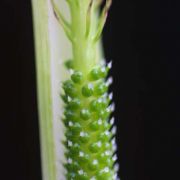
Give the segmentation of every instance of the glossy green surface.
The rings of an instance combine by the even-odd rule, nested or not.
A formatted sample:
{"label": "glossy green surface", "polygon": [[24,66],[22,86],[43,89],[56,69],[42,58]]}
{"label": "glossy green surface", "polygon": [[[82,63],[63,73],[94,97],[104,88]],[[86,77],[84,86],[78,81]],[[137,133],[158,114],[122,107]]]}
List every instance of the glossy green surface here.
{"label": "glossy green surface", "polygon": [[[67,159],[67,163],[65,166],[67,170],[67,179],[95,179],[99,180],[103,179],[112,180],[115,173],[113,167],[113,165],[115,162],[112,157],[114,153],[112,139],[113,135],[110,129],[112,125],[109,122],[109,118],[111,113],[113,109],[111,108],[110,101],[111,101],[107,93],[108,88],[105,84],[105,79],[101,78],[94,78],[97,80],[88,80],[89,73],[93,72],[90,69],[88,75],[82,74],[84,78],[80,84],[73,80],[67,80],[63,85],[65,95],[67,102],[65,99],[65,118],[64,122],[66,127],[66,145],[67,151],[66,155]],[[90,91],[88,87],[89,82],[95,87],[92,93],[88,92]],[[70,76],[75,76],[76,72]],[[86,89],[83,91],[84,87]]]}

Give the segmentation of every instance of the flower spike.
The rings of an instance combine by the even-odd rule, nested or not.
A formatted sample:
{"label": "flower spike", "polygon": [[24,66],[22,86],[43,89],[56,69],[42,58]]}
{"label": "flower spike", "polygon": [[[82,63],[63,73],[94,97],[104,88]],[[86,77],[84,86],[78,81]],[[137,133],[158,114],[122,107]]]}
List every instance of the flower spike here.
{"label": "flower spike", "polygon": [[103,0],[66,0],[69,6],[71,17],[71,24],[69,25],[57,8],[54,3],[55,0],[51,0],[53,4],[54,10],[56,17],[61,24],[66,34],[69,38],[74,40],[72,43],[72,60],[66,61],[66,65],[69,75],[66,80],[62,85],[63,90],[64,110],[62,121],[64,122],[65,130],[65,142],[63,142],[66,149],[64,154],[66,159],[65,167],[67,180],[84,179],[84,180],[107,179],[115,180],[117,177],[114,165],[117,160],[116,152],[117,148],[115,138],[116,128],[112,114],[115,109],[115,105],[112,101],[113,97],[112,93],[108,94],[108,90],[113,81],[112,77],[107,78],[109,72],[112,66],[112,62],[107,64],[101,63],[102,61],[97,55],[97,48],[96,43],[100,37],[103,29],[112,0],[104,0],[105,4],[99,17],[97,14],[97,6],[100,6]]}

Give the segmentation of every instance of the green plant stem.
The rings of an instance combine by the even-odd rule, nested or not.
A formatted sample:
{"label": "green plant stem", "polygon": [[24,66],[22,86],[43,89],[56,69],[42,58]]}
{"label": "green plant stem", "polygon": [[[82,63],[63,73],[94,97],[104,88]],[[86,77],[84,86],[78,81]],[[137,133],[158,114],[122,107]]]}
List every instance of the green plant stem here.
{"label": "green plant stem", "polygon": [[88,72],[88,70],[92,68],[96,63],[96,61],[97,59],[95,54],[96,50],[96,44],[94,44],[93,45],[92,40],[85,36],[86,32],[86,22],[88,5],[87,1],[83,1],[78,8],[74,6],[70,6],[72,22],[72,28],[71,26],[72,32],[72,37],[74,38],[72,44],[73,54],[74,66],[75,64],[74,68],[83,72],[84,73]]}
{"label": "green plant stem", "polygon": [[50,53],[48,27],[48,4],[47,0],[32,0],[34,20],[34,32],[35,36],[36,56],[37,79],[38,97],[38,105],[39,117],[40,137],[41,151],[41,155],[43,178],[45,180],[56,180],[55,152],[54,147],[53,126],[52,122],[53,117],[52,110],[51,83],[50,60]]}

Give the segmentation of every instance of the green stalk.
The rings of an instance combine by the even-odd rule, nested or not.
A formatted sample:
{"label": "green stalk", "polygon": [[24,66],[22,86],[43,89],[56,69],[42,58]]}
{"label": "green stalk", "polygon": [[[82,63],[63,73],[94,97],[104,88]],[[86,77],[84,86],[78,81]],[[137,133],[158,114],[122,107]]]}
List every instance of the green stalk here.
{"label": "green stalk", "polygon": [[53,120],[52,122],[53,117],[52,108],[51,86],[51,82],[50,59],[50,48],[48,26],[48,4],[47,0],[33,0],[32,3],[33,6],[34,24],[35,43],[36,49],[36,62],[37,76],[38,100],[39,120],[40,134],[41,152],[41,156],[43,176],[43,180],[55,180],[56,178],[55,155],[54,148],[53,125],[52,126]]}

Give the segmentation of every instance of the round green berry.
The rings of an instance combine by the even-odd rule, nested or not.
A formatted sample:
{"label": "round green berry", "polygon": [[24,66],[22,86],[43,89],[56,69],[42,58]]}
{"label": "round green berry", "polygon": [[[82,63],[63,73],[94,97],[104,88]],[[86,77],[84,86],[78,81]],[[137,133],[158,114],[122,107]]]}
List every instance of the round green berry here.
{"label": "round green berry", "polygon": [[80,131],[80,137],[79,138],[82,143],[87,143],[90,139],[90,137],[88,133],[82,131],[81,133]]}
{"label": "round green berry", "polygon": [[102,103],[101,104],[103,108],[106,108],[109,104],[110,101],[109,100],[107,97],[103,97],[102,99]]}
{"label": "round green berry", "polygon": [[79,153],[80,149],[80,145],[77,143],[73,144],[70,148],[70,152],[73,154],[71,155],[75,155]]}
{"label": "round green berry", "polygon": [[71,100],[68,105],[69,107],[70,108],[75,110],[76,109],[80,108],[81,106],[81,100],[79,98],[75,98]]}
{"label": "round green berry", "polygon": [[66,112],[65,110],[64,114],[66,118],[66,119],[76,121],[78,118],[77,113],[73,111],[70,109],[66,109]]}
{"label": "round green berry", "polygon": [[68,101],[68,98],[67,97],[69,96],[65,95],[62,94],[60,95],[62,99],[64,102],[65,103],[69,102]]}
{"label": "round green berry", "polygon": [[71,171],[66,174],[67,180],[70,180],[75,178],[76,176],[77,175],[73,172]]}
{"label": "round green berry", "polygon": [[87,173],[86,173],[81,169],[77,171],[77,180],[89,180],[89,177],[87,175]]}
{"label": "round green berry", "polygon": [[108,168],[110,167],[105,167],[105,168],[98,172],[96,176],[97,178],[97,180],[103,180],[101,179],[106,180],[112,180],[112,173],[110,169]]}
{"label": "round green berry", "polygon": [[98,113],[99,117],[101,117],[103,119],[109,118],[107,117],[110,115],[110,111],[107,109],[103,110],[102,110]]}
{"label": "round green berry", "polygon": [[102,67],[97,67],[91,70],[90,75],[90,80],[98,80],[102,78],[105,78],[106,77],[108,72],[108,68],[104,66]]}
{"label": "round green berry", "polygon": [[84,153],[83,151],[80,151],[78,157],[79,163],[81,164],[88,163],[89,159],[89,155]]}
{"label": "round green berry", "polygon": [[75,83],[81,83],[83,79],[83,75],[82,72],[79,71],[75,71],[71,76],[72,81]]}
{"label": "round green berry", "polygon": [[103,141],[101,142],[106,142],[110,139],[111,135],[112,134],[108,131],[104,131],[106,132],[102,132],[99,136],[99,140]]}
{"label": "round green berry", "polygon": [[68,170],[69,171],[77,171],[80,167],[78,163],[70,158],[67,158],[67,162],[69,162],[65,164],[65,166]]}
{"label": "round green berry", "polygon": [[99,142],[93,143],[89,146],[89,150],[93,153],[97,153],[99,150],[100,152],[100,150],[102,146],[102,145],[101,141],[97,141]]}
{"label": "round green berry", "polygon": [[72,169],[76,171],[80,168],[80,166],[77,161],[74,161],[72,164]]}
{"label": "round green berry", "polygon": [[108,88],[108,86],[103,82],[101,82],[97,84],[95,88],[95,93],[98,95],[102,95],[107,92]]}
{"label": "round green berry", "polygon": [[69,140],[75,139],[74,138],[74,137],[71,131],[67,130],[65,133],[66,138]]}
{"label": "round green berry", "polygon": [[103,123],[102,119],[97,119],[99,120],[96,120],[90,123],[89,126],[91,130],[96,131],[100,129],[102,126],[103,128]]}
{"label": "round green berry", "polygon": [[77,122],[73,124],[71,128],[70,128],[73,134],[75,135],[79,134],[82,129],[82,126],[78,123]]}
{"label": "round green berry", "polygon": [[99,68],[95,68],[91,70],[90,75],[90,79],[93,80],[97,80],[101,78],[101,73]]}
{"label": "round green berry", "polygon": [[88,168],[93,171],[98,169],[99,163],[97,159],[92,160],[88,165]]}
{"label": "round green berry", "polygon": [[100,76],[101,78],[105,78],[106,77],[108,73],[108,69],[104,66],[105,67],[101,67],[100,70]]}
{"label": "round green berry", "polygon": [[72,81],[70,80],[68,80],[63,83],[63,88],[66,94],[72,97],[76,96],[77,95],[77,91]]}
{"label": "round green berry", "polygon": [[80,112],[80,117],[84,120],[88,120],[90,118],[91,114],[89,110],[84,108],[84,110],[83,108]]}
{"label": "round green berry", "polygon": [[65,67],[68,69],[72,69],[73,67],[73,60],[70,59],[70,60],[65,61]]}
{"label": "round green berry", "polygon": [[93,95],[94,89],[93,84],[91,83],[89,83],[85,85],[82,87],[82,95],[86,97],[89,97]]}
{"label": "round green berry", "polygon": [[100,97],[98,100],[92,100],[90,104],[90,107],[91,111],[100,111],[102,108],[102,101]]}
{"label": "round green berry", "polygon": [[109,130],[111,126],[111,125],[105,120],[102,125],[102,129],[105,130]]}
{"label": "round green berry", "polygon": [[89,124],[89,128],[94,131],[98,130],[100,128],[98,122],[96,121],[94,121]]}

